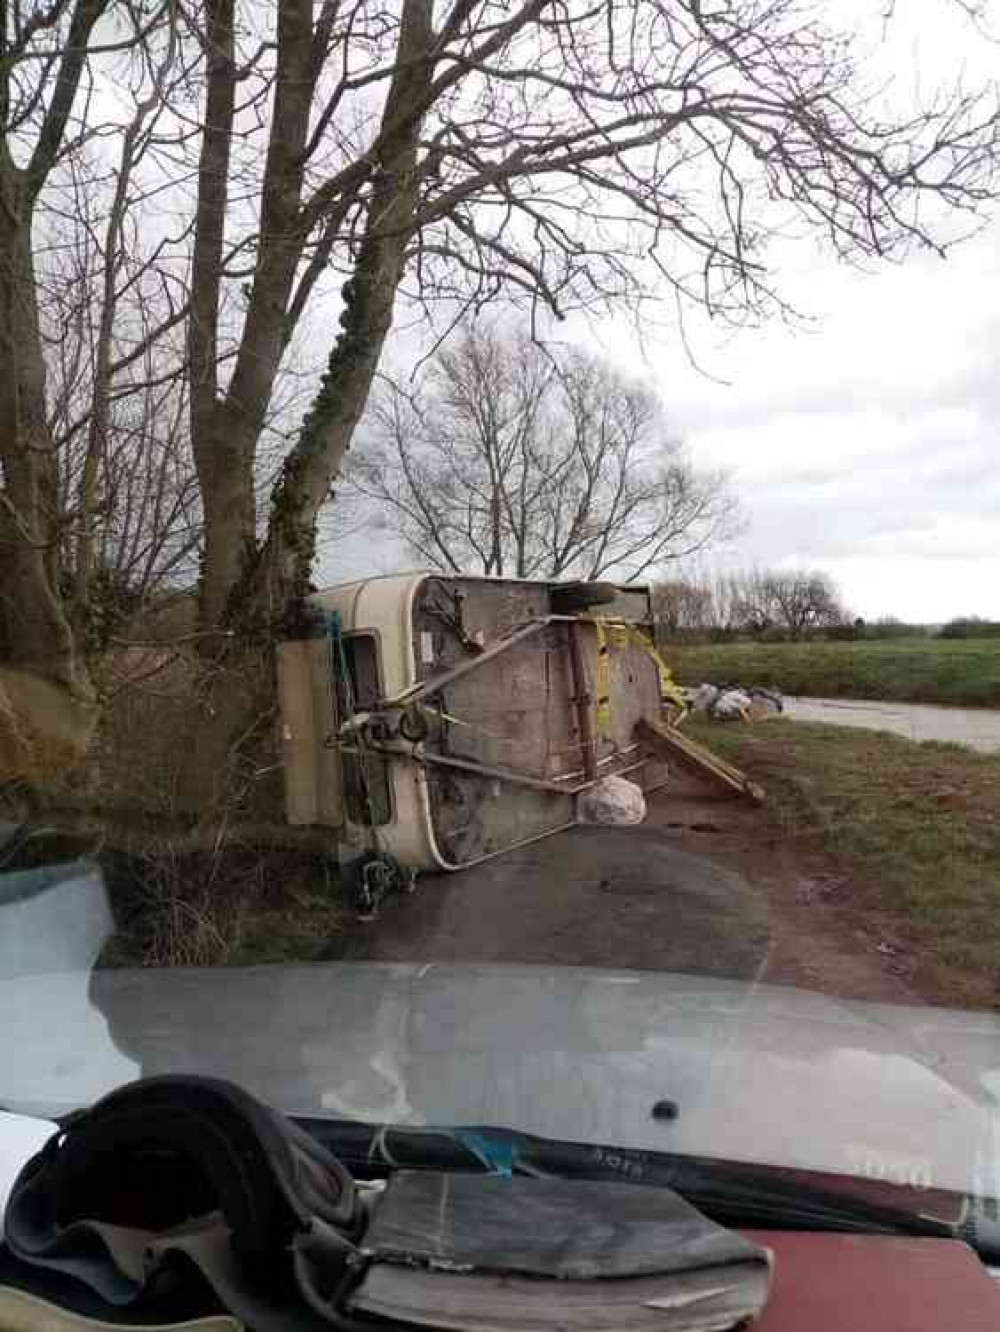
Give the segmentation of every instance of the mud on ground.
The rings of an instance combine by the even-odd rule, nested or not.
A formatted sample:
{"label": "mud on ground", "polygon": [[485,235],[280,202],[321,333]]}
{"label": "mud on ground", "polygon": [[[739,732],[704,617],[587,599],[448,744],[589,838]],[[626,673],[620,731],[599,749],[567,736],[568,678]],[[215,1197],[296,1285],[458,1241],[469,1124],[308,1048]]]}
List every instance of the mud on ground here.
{"label": "mud on ground", "polygon": [[350,926],[340,955],[355,960],[522,963],[667,970],[789,984],[846,998],[903,1002],[934,1000],[934,995],[918,995],[908,985],[908,960],[852,899],[851,886],[829,857],[787,843],[769,827],[765,812],[748,803],[719,796],[691,779],[676,777],[669,788],[650,797],[647,821],[637,828],[577,828],[459,873],[425,877],[413,895],[388,902],[377,922]]}

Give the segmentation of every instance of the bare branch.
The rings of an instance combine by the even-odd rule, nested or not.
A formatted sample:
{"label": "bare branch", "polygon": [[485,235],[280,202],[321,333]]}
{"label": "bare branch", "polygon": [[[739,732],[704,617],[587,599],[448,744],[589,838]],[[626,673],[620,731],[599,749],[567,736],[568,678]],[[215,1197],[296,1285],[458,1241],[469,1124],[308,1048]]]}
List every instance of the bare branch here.
{"label": "bare branch", "polygon": [[[108,6],[109,0],[76,0],[65,45],[59,63],[48,109],[26,172],[29,197],[36,197],[56,160],[85,66],[88,42],[92,29]],[[60,7],[56,6],[47,16],[45,27],[56,20]]]}

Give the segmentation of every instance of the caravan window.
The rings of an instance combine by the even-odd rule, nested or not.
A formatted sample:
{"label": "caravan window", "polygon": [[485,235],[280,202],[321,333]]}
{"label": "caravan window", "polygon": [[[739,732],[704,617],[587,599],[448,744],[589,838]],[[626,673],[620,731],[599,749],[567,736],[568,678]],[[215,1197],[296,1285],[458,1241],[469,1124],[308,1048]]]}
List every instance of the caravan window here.
{"label": "caravan window", "polygon": [[[350,822],[367,826],[380,826],[390,822],[392,815],[391,788],[387,761],[383,755],[369,748],[362,753],[347,747],[342,752],[342,766],[346,807]],[[363,633],[343,635],[343,659],[334,661],[334,675],[338,715],[342,719],[348,718],[353,711],[364,711],[375,706],[381,695],[378,643],[376,635]]]}
{"label": "caravan window", "polygon": [[342,639],[343,649],[343,661],[334,661],[334,675],[336,686],[338,714],[342,719],[348,717],[352,710],[364,711],[376,706],[381,694],[377,638],[374,634],[360,633],[356,634],[345,634]]}

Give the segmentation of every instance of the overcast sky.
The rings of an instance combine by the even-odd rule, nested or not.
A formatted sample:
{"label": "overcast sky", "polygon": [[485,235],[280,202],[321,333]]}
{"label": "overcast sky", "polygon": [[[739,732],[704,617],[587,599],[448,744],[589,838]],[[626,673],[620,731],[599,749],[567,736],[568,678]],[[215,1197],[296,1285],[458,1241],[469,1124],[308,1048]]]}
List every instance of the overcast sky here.
{"label": "overcast sky", "polygon": [[[933,621],[968,612],[1000,617],[1000,229],[992,229],[954,251],[946,261],[922,255],[899,267],[864,275],[823,260],[786,271],[784,290],[815,315],[812,324],[795,329],[774,325],[728,337],[700,328],[691,333],[702,375],[669,333],[647,339],[644,362],[696,464],[729,469],[746,509],[747,529],[720,558],[723,562],[821,566],[838,580],[852,609],[868,618],[888,614]],[[625,327],[607,340],[606,350],[634,369],[638,350]]]}
{"label": "overcast sky", "polygon": [[[951,252],[946,260],[922,253],[899,266],[858,273],[803,243],[772,256],[783,295],[812,319],[793,328],[776,322],[733,335],[691,318],[687,337],[701,370],[694,368],[673,325],[644,326],[641,340],[629,325],[569,325],[568,338],[602,350],[633,374],[641,370],[661,394],[670,418],[698,466],[727,469],[742,499],[748,525],[742,535],[714,559],[714,564],[809,565],[833,574],[854,614],[934,621],[971,613],[1000,618],[1000,222]],[[891,49],[895,80],[950,75],[962,60],[968,75],[993,74],[1000,48],[983,44],[973,54],[968,31],[950,0],[919,0],[903,12],[908,27],[896,28],[892,48],[873,40],[873,59],[881,61]],[[323,564],[339,578],[411,565],[405,553],[363,535]],[[860,0],[860,9],[872,14],[872,0]]]}
{"label": "overcast sky", "polygon": [[[889,615],[934,622],[970,612],[1000,619],[1000,228],[994,228],[941,259],[921,255],[899,267],[864,275],[823,259],[786,272],[785,291],[814,313],[813,323],[795,329],[776,324],[726,337],[711,329],[691,328],[690,337],[704,374],[692,366],[673,331],[648,330],[642,348],[626,324],[603,339],[603,350],[633,372],[643,364],[698,466],[728,469],[745,508],[747,528],[713,563],[817,566],[835,576],[852,611],[868,618]],[[335,577],[411,566],[406,554],[363,538],[339,553]],[[577,326],[573,338],[597,346],[593,332]]]}

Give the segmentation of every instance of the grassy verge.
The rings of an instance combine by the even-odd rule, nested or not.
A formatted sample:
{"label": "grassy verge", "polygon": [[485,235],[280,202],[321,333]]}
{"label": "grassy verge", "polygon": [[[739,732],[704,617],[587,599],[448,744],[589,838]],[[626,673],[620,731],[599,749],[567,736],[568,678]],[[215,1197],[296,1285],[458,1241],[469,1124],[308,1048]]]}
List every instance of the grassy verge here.
{"label": "grassy verge", "polygon": [[788,694],[907,701],[973,706],[1000,706],[1000,640],[936,640],[902,639],[875,642],[758,644],[752,643],[668,647],[663,654],[677,677],[684,684],[733,681],[749,686],[775,687]]}
{"label": "grassy verge", "polygon": [[775,720],[750,728],[698,722],[690,730],[767,787],[767,816],[786,836],[830,851],[850,876],[856,904],[903,940],[915,965],[913,984],[976,1006],[1000,1003],[1000,756],[977,754],[957,746],[934,743],[918,744],[889,734]]}
{"label": "grassy verge", "polygon": [[216,966],[315,961],[334,954],[342,928],[343,912],[333,867],[316,856],[291,852],[252,852],[233,849],[220,856],[196,855],[104,858],[104,871],[109,885],[117,929],[102,952],[101,966]]}
{"label": "grassy verge", "polygon": [[106,886],[116,931],[102,950],[99,966],[225,966],[326,960],[339,955],[344,941],[345,921],[352,918],[344,903],[339,870],[333,857],[312,849],[220,841],[212,851],[183,849],[183,842],[137,836],[130,852],[109,844],[100,825],[59,829],[59,820],[23,822],[23,811],[0,804],[0,822],[8,827],[0,848],[0,876],[44,867],[96,865]]}

